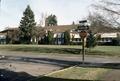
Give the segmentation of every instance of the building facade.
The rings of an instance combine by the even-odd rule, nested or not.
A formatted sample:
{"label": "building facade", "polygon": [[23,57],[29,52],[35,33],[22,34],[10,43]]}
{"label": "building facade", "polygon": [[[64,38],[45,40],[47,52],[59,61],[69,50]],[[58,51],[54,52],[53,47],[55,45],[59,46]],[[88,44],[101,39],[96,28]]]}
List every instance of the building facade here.
{"label": "building facade", "polygon": [[2,33],[0,33],[0,44],[6,44],[6,34]]}
{"label": "building facade", "polygon": [[99,44],[104,45],[120,45],[120,33],[119,32],[115,32],[113,33],[99,33],[97,34],[101,37],[100,38],[98,41]]}
{"label": "building facade", "polygon": [[[31,39],[31,41],[35,41],[37,45],[38,44],[45,44],[43,43],[44,41],[44,40],[48,33],[48,31],[51,31],[53,34],[53,44],[58,45],[64,45],[64,35],[65,31],[69,31],[70,39],[70,43],[73,44],[77,45],[81,44],[82,40],[81,42],[81,36],[80,38],[79,32],[76,31],[76,30],[78,26],[79,25],[58,25],[60,26],[45,27],[41,28],[43,27],[37,27],[36,33],[37,31],[36,37],[35,35],[34,39]],[[104,45],[120,45],[120,32],[107,32],[99,33],[100,32],[96,33],[96,36],[100,35],[98,36],[100,37],[99,40],[97,42],[99,43],[97,44]],[[18,28],[11,28],[0,32],[0,44],[15,44],[13,43],[18,44],[20,42],[19,39],[19,35],[18,31],[19,32]]]}

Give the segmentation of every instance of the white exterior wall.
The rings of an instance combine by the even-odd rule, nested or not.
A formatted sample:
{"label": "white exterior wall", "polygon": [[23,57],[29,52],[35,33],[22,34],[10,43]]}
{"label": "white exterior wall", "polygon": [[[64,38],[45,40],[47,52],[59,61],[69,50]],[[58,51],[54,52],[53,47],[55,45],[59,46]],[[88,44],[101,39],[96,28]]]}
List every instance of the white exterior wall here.
{"label": "white exterior wall", "polygon": [[54,33],[53,37],[56,38],[64,38],[64,34],[62,33]]}
{"label": "white exterior wall", "polygon": [[0,35],[0,39],[6,39],[6,35]]}
{"label": "white exterior wall", "polygon": [[118,33],[97,33],[100,35],[101,39],[102,40],[97,41],[103,43],[107,43],[108,41],[108,43],[113,41],[112,40],[118,37]]}
{"label": "white exterior wall", "polygon": [[77,43],[81,42],[81,38],[79,34],[80,33],[72,33],[71,31],[70,36],[71,40],[69,41],[76,43]]}
{"label": "white exterior wall", "polygon": [[102,33],[101,36],[101,38],[117,38],[117,36],[118,38],[117,33]]}
{"label": "white exterior wall", "polygon": [[74,33],[70,33],[70,37],[73,38],[73,37],[76,38],[81,38],[79,34],[78,33],[72,34]]}

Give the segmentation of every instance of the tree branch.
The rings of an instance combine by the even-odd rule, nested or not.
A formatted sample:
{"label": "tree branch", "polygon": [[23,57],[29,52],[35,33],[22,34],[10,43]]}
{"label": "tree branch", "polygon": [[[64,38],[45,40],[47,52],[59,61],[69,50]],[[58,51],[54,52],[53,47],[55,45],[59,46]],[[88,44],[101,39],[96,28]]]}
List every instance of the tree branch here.
{"label": "tree branch", "polygon": [[93,5],[94,7],[99,8],[106,11],[119,15],[120,15],[120,13],[114,10],[108,8],[104,6],[98,5]]}

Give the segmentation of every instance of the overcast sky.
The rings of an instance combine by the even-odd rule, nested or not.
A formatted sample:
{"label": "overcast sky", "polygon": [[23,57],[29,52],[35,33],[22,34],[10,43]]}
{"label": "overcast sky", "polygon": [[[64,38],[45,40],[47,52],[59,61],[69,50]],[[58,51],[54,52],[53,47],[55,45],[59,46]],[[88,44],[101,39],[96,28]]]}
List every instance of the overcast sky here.
{"label": "overcast sky", "polygon": [[88,15],[88,11],[90,6],[93,2],[95,0],[1,0],[0,15],[0,30],[2,30],[7,27],[15,27],[19,26],[19,22],[20,22],[22,15],[23,17],[23,12],[27,6],[28,5],[30,5],[32,10],[33,10],[35,15],[35,19],[37,23],[38,25],[40,20],[41,14],[41,13],[54,14],[56,15],[58,19],[58,23],[59,25],[68,24],[72,24],[73,20],[74,21],[80,20],[84,18]]}

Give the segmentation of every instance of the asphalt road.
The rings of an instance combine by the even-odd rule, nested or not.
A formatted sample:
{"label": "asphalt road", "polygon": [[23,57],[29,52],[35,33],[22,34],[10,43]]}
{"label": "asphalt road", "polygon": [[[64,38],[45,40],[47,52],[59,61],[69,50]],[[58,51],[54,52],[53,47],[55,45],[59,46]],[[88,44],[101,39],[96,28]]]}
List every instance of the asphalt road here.
{"label": "asphalt road", "polygon": [[[39,54],[37,53],[35,54],[27,52],[16,52],[0,51],[0,57],[4,57],[2,58],[0,58],[0,69],[11,70],[9,71],[18,72],[24,72],[29,74],[33,76],[39,76],[47,74],[57,70],[62,69],[67,67],[76,65],[80,65],[82,66],[81,64],[82,60],[82,56],[78,55],[72,55],[66,54],[68,55],[60,54]],[[87,67],[93,66],[91,67],[96,66],[100,67],[102,65],[107,65],[107,67],[105,66],[107,68],[120,68],[120,57],[113,57],[97,56],[85,56],[85,64],[89,66]],[[115,67],[111,67],[111,65],[115,66]],[[119,67],[116,67],[117,65]]]}

